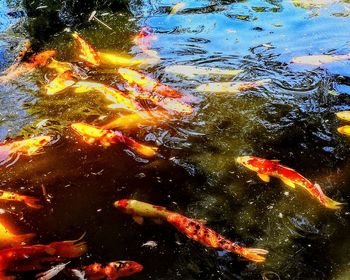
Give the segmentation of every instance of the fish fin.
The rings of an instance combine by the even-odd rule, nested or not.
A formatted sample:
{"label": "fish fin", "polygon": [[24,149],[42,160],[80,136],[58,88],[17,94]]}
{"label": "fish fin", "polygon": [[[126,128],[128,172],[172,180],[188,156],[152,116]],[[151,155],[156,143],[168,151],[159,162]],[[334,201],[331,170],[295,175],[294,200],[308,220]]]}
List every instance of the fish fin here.
{"label": "fish fin", "polygon": [[133,216],[133,219],[137,224],[142,225],[144,221],[144,218],[140,216]]}
{"label": "fish fin", "polygon": [[343,207],[341,206],[345,204],[346,203],[341,203],[331,199],[332,198],[330,198],[326,196],[325,196],[322,203],[324,206],[330,209],[334,209],[335,210],[340,209]]}
{"label": "fish fin", "polygon": [[25,196],[24,196],[23,200],[26,205],[31,208],[38,209],[42,208],[42,205],[40,205],[39,200],[39,199],[33,197]]}
{"label": "fish fin", "polygon": [[253,248],[243,248],[243,252],[240,255],[252,261],[260,263],[265,261],[266,258],[265,255],[268,254],[268,251],[263,249]]}
{"label": "fish fin", "polygon": [[276,162],[280,162],[280,160],[274,159],[270,161]]}
{"label": "fish fin", "polygon": [[263,181],[267,183],[270,182],[270,176],[265,174],[257,173],[259,174],[257,174],[259,178]]}
{"label": "fish fin", "polygon": [[296,186],[292,181],[288,179],[283,178],[281,179],[283,183],[289,187],[294,189]]}
{"label": "fish fin", "polygon": [[206,223],[207,225],[207,220],[203,219],[196,220],[198,221],[198,222],[205,225]]}

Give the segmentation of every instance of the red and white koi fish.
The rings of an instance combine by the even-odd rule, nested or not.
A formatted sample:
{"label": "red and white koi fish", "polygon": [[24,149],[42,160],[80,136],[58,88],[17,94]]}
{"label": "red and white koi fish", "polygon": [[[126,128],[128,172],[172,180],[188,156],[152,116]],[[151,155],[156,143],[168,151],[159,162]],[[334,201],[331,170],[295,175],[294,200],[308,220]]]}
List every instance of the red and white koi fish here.
{"label": "red and white koi fish", "polygon": [[163,207],[150,204],[134,200],[123,199],[115,202],[113,206],[125,213],[132,215],[135,221],[139,223],[143,222],[143,217],[145,217],[158,220],[158,219],[167,221],[188,237],[208,247],[230,251],[238,254],[245,258],[255,262],[265,262],[265,255],[269,252],[263,249],[249,248],[242,247],[235,243],[228,240],[213,230],[207,227],[202,223],[200,221],[188,218],[177,213],[172,212]]}
{"label": "red and white koi fish", "polygon": [[151,157],[156,155],[157,148],[144,145],[122,134],[121,132],[109,130],[86,124],[82,123],[75,123],[71,125],[71,126],[74,131],[80,135],[85,142],[89,144],[98,143],[103,146],[106,147],[116,143],[125,143],[129,147],[142,156]]}
{"label": "red and white koi fish", "polygon": [[220,94],[221,93],[225,93],[234,94],[257,88],[271,81],[270,79],[263,79],[265,80],[261,80],[253,82],[231,82],[213,83],[209,83],[201,85],[196,88],[197,91],[204,92],[208,92]]}
{"label": "red and white koi fish", "polygon": [[15,154],[20,155],[24,155],[29,156],[37,154],[41,152],[42,148],[46,145],[52,140],[52,136],[38,136],[32,138],[8,143],[4,143],[0,145],[0,162],[5,162],[11,158],[11,156]]}
{"label": "red and white koi fish", "polygon": [[4,71],[5,75],[0,77],[0,83],[4,83],[14,79],[20,76],[28,73],[36,69],[37,68],[43,67],[48,63],[49,59],[53,57],[56,53],[57,52],[53,50],[49,50],[30,56],[32,57],[29,57],[28,61],[18,64],[18,63],[12,66],[6,70]]}
{"label": "red and white koi fish", "polygon": [[319,185],[311,182],[300,174],[294,170],[281,164],[275,160],[269,160],[252,156],[244,156],[236,158],[236,161],[244,166],[249,169],[257,173],[260,179],[261,179],[265,182],[270,182],[270,177],[274,177],[279,179],[286,185],[294,189],[297,186],[299,186],[306,190],[310,195],[318,200],[323,205],[328,208],[333,209],[340,209],[342,204],[338,202],[333,200],[325,195]]}
{"label": "red and white koi fish", "polygon": [[175,90],[168,86],[164,85],[157,81],[145,75],[133,70],[125,68],[120,68],[119,67],[118,72],[131,86],[136,87],[137,87],[143,91],[150,92],[154,92],[161,95],[166,96],[164,97],[178,98],[183,96],[183,94]]}
{"label": "red and white koi fish", "polygon": [[350,54],[347,54],[343,55],[309,55],[305,56],[295,57],[292,59],[291,63],[296,64],[300,64],[314,66],[320,66],[324,64],[330,63],[338,61],[346,60],[350,59]]}
{"label": "red and white koi fish", "polygon": [[42,206],[38,203],[39,201],[38,199],[30,196],[22,195],[12,192],[0,190],[0,200],[6,201],[10,201],[21,202],[25,203],[28,207],[36,209],[40,209]]}
{"label": "red and white koi fish", "polygon": [[85,253],[87,249],[85,243],[78,239],[78,240],[55,242],[45,245],[40,244],[36,245],[21,246],[0,250],[0,279],[13,279],[13,277],[6,275],[8,274],[20,272],[31,271],[45,269],[44,264],[51,262],[61,262],[67,259],[75,258],[79,257]]}
{"label": "red and white koi fish", "polygon": [[89,280],[104,280],[102,279],[114,280],[119,278],[124,277],[130,276],[143,270],[143,266],[137,262],[131,261],[114,261],[116,262],[111,262],[104,266],[98,263],[83,267],[81,269],[84,273],[84,277]]}

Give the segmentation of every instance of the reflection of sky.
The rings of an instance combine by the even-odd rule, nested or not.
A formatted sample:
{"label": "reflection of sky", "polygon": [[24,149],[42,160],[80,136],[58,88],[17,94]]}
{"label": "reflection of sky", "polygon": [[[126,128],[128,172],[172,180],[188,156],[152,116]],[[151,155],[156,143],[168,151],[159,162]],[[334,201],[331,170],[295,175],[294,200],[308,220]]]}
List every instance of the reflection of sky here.
{"label": "reflection of sky", "polygon": [[7,14],[8,12],[8,8],[5,0],[0,0],[0,32],[2,32],[6,30],[10,24],[11,22]]}
{"label": "reflection of sky", "polygon": [[[274,59],[280,62],[289,62],[293,56],[324,53],[337,53],[342,54],[350,52],[350,42],[349,35],[350,17],[346,17],[346,9],[348,4],[337,4],[329,6],[311,9],[296,7],[289,1],[267,1],[257,0],[228,3],[229,1],[208,1],[183,1],[187,3],[184,10],[170,17],[167,15],[171,8],[177,1],[162,0],[153,2],[150,8],[144,7],[142,11],[137,12],[148,16],[142,18],[141,25],[150,25],[158,34],[159,40],[154,44],[155,48],[159,49],[162,56],[167,61],[171,61],[175,54],[181,54],[184,62],[191,60],[207,58],[211,56],[239,56],[243,57],[251,54],[252,49],[262,44],[270,44],[275,48],[269,51]],[[349,75],[349,63],[343,63],[339,69],[342,75]]]}

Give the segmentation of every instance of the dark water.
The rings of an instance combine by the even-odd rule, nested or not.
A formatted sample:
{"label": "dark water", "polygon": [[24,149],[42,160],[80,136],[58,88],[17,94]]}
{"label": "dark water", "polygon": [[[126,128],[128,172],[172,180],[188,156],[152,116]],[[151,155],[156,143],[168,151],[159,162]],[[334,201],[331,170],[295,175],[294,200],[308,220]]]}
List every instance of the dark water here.
{"label": "dark water", "polygon": [[[335,118],[335,112],[350,109],[350,61],[337,62],[322,68],[290,66],[291,57],[310,54],[345,54],[350,52],[350,4],[341,2],[330,5],[295,5],[290,1],[187,1],[186,9],[171,17],[167,16],[175,1],[137,1],[130,3],[132,15],[126,13],[101,15],[104,11],[99,11],[100,18],[113,28],[114,33],[95,23],[83,24],[70,28],[83,34],[96,48],[137,55],[139,51],[130,40],[143,26],[151,26],[158,38],[151,47],[161,55],[161,63],[143,70],[179,91],[197,96],[194,116],[176,119],[164,127],[148,127],[129,134],[142,142],[159,145],[161,157],[145,161],[133,155],[123,146],[115,145],[107,149],[82,143],[68,127],[72,122],[83,121],[98,125],[123,113],[108,111],[101,100],[89,94],[76,96],[69,93],[49,97],[44,94],[45,72],[37,71],[0,88],[1,119],[0,139],[48,133],[55,135],[56,141],[41,154],[31,158],[22,158],[11,167],[3,168],[0,187],[42,197],[42,185],[49,194],[43,210],[35,211],[19,208],[8,209],[19,214],[6,213],[24,232],[37,232],[34,243],[43,243],[77,238],[85,232],[89,249],[86,255],[70,264],[74,266],[123,259],[132,259],[144,265],[144,271],[129,279],[271,279],[350,279],[350,214],[348,206],[338,212],[326,210],[302,191],[290,191],[277,180],[265,185],[252,173],[234,163],[236,156],[253,154],[264,158],[277,159],[319,184],[329,196],[338,201],[349,202],[350,194],[350,139],[338,134],[336,129],[341,123]],[[243,260],[233,254],[206,248],[188,239],[169,225],[159,225],[149,221],[140,226],[112,207],[114,201],[123,198],[133,198],[166,207],[190,217],[207,220],[207,225],[232,240],[248,246],[265,248],[270,251],[266,264],[258,265]],[[213,77],[185,78],[163,72],[165,67],[179,64],[212,66],[245,70],[231,80],[244,81],[272,79],[266,86],[236,95],[203,94],[195,91],[197,85],[214,81],[230,81],[231,78]],[[56,48],[59,60],[76,61],[76,50],[68,31],[62,31],[47,42],[41,49]],[[0,2],[2,44],[7,44],[17,33],[7,28],[11,23],[4,0]],[[119,86],[121,81],[117,76],[95,73],[94,78]],[[0,46],[0,58],[6,63],[5,55],[16,55]],[[141,247],[150,239],[159,245],[155,248]],[[31,279],[31,275],[22,275],[22,279]]]}

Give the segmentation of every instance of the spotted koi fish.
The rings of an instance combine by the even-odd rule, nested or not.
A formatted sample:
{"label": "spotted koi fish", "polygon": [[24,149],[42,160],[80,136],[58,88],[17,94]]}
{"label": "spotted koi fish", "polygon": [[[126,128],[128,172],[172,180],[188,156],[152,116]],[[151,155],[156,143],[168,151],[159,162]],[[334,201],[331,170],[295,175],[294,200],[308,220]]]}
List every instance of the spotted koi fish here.
{"label": "spotted koi fish", "polygon": [[265,255],[269,252],[263,249],[249,248],[242,247],[235,243],[228,240],[213,230],[207,227],[202,223],[200,221],[188,218],[177,213],[172,212],[163,207],[150,204],[134,200],[123,199],[115,202],[113,206],[125,213],[132,215],[135,221],[139,223],[143,221],[143,217],[164,220],[171,224],[181,232],[185,234],[189,238],[194,240],[205,246],[230,251],[236,253],[249,260],[256,262],[265,262]]}
{"label": "spotted koi fish", "polygon": [[275,177],[280,179],[283,183],[293,189],[297,186],[301,187],[307,191],[310,195],[318,200],[321,204],[330,209],[340,209],[342,204],[338,202],[333,200],[325,195],[319,185],[311,182],[300,174],[294,170],[281,164],[277,161],[273,160],[269,160],[252,156],[243,156],[237,158],[236,161],[244,166],[249,169],[257,173],[260,179],[261,179],[265,182],[269,182],[271,177]]}
{"label": "spotted koi fish", "polygon": [[177,98],[181,97],[184,95],[179,92],[175,90],[168,86],[164,85],[157,81],[145,75],[133,70],[125,68],[120,68],[119,67],[118,72],[131,86],[137,87],[143,91],[150,92],[154,92],[161,95],[166,97]]}
{"label": "spotted koi fish", "polygon": [[86,124],[82,123],[75,123],[71,125],[71,126],[74,131],[80,135],[85,142],[89,144],[98,143],[103,146],[106,147],[116,143],[125,143],[129,147],[142,156],[149,157],[155,156],[157,148],[148,146],[141,144],[134,140],[122,134],[121,132],[109,130]]}
{"label": "spotted koi fish", "polygon": [[11,157],[11,156],[15,154],[20,155],[24,155],[29,156],[37,154],[41,152],[42,148],[46,145],[52,140],[52,136],[38,136],[32,138],[23,140],[6,143],[0,145],[0,162],[4,163],[8,161]]}
{"label": "spotted koi fish", "polygon": [[89,64],[96,67],[97,65],[98,67],[101,63],[100,58],[98,54],[94,48],[84,39],[77,33],[76,32],[72,34],[73,37],[79,46],[80,54],[79,53],[79,58],[80,58]]}
{"label": "spotted koi fish", "polygon": [[117,279],[121,277],[125,277],[130,276],[143,270],[143,266],[137,262],[131,261],[114,261],[116,262],[111,262],[104,266],[98,263],[83,267],[81,269],[84,273],[85,277],[89,280],[102,280],[104,279],[113,280]]}
{"label": "spotted koi fish", "polygon": [[44,269],[44,264],[51,262],[61,262],[67,259],[75,258],[79,257],[85,253],[87,249],[85,243],[78,239],[78,240],[55,242],[45,245],[39,244],[35,245],[17,246],[17,247],[0,250],[0,279],[15,279],[7,274]]}
{"label": "spotted koi fish", "polygon": [[0,190],[0,200],[7,201],[21,202],[25,203],[28,207],[36,209],[40,209],[42,206],[38,203],[39,201],[38,199],[30,196],[22,195],[12,192]]}

